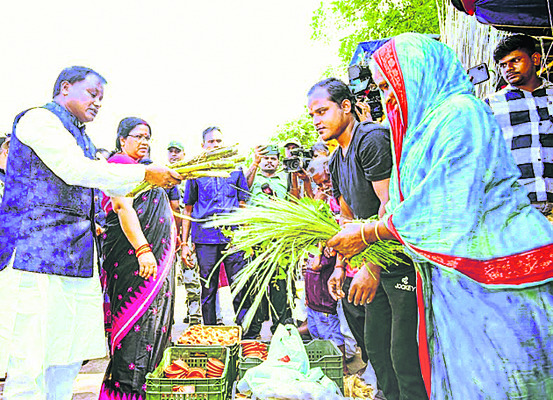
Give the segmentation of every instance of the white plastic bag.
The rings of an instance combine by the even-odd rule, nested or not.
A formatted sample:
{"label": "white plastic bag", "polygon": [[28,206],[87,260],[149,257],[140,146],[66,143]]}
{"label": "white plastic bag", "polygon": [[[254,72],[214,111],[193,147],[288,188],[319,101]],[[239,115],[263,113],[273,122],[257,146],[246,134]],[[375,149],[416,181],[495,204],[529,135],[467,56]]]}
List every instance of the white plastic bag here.
{"label": "white plastic bag", "polygon": [[309,361],[307,353],[300,334],[297,328],[292,325],[278,325],[270,344],[267,361],[280,362],[284,363],[289,368],[299,371],[300,373],[307,374],[309,370]]}
{"label": "white plastic bag", "polygon": [[257,399],[301,399],[326,400],[341,399],[340,391],[335,382],[326,377],[320,368],[309,369],[308,356],[297,328],[292,325],[278,325],[270,345],[267,361],[246,371],[243,379],[238,382],[237,389],[243,393],[252,393]]}

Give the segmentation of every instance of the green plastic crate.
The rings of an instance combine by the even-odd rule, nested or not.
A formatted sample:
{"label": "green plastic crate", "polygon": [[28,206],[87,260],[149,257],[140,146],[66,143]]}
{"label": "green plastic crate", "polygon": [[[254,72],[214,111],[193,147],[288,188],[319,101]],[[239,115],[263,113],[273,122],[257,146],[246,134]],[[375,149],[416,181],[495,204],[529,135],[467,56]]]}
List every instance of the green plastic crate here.
{"label": "green plastic crate", "polygon": [[241,346],[237,344],[230,346],[221,346],[213,345],[207,346],[179,345],[175,347],[191,349],[197,351],[201,351],[218,348],[223,349],[228,349],[229,353],[229,361],[226,365],[228,366],[227,380],[230,388],[233,382],[237,379],[238,375],[238,363],[239,351]]}
{"label": "green plastic crate", "polygon": [[[236,379],[237,379],[238,375],[238,360],[240,348],[240,344],[242,333],[242,327],[238,325],[232,325],[230,326],[210,326],[208,327],[227,331],[233,329],[238,329],[238,342],[235,344],[230,346],[226,346],[229,350],[229,369],[228,374],[229,388]],[[204,346],[194,345],[185,345],[177,344],[176,347],[193,348],[202,348]],[[211,346],[205,346],[205,347],[220,347],[216,345]]]}
{"label": "green plastic crate", "polygon": [[[229,391],[228,375],[230,360],[228,348],[220,346],[180,346],[167,348],[159,365],[153,372],[146,375],[146,400],[224,400],[228,397]],[[209,358],[217,358],[225,363],[223,374],[220,378],[186,379],[172,379],[164,378],[164,374],[163,370],[175,360],[180,358],[182,359],[191,367],[200,367],[205,369]],[[185,386],[188,392],[173,392],[173,388],[177,386]]]}
{"label": "green plastic crate", "polygon": [[[320,367],[325,375],[336,383],[343,394],[344,389],[343,362],[343,357],[341,352],[334,343],[328,340],[314,340],[305,344],[304,343],[310,364],[310,368]],[[242,357],[242,349],[240,345],[240,350],[238,362],[238,373],[239,379],[243,378],[247,370],[262,363],[262,360],[258,358],[246,358]]]}
{"label": "green plastic crate", "polygon": [[238,379],[238,361],[240,349],[241,347],[239,343],[228,347],[229,351],[229,377],[228,375],[229,381],[229,388],[234,381]]}

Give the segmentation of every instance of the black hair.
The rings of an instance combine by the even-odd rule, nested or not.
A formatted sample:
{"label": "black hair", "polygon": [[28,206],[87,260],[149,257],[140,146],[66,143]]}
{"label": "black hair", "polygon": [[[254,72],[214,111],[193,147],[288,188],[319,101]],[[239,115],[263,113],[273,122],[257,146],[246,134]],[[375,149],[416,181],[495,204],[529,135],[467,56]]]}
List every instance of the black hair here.
{"label": "black hair", "polygon": [[341,107],[342,102],[347,99],[351,101],[353,111],[356,102],[355,98],[347,84],[336,78],[332,77],[321,81],[317,83],[310,89],[308,93],[308,97],[312,95],[315,90],[319,88],[322,88],[326,90],[329,96],[329,100],[336,103]]}
{"label": "black hair", "polygon": [[313,152],[325,152],[327,156],[329,153],[329,149],[326,143],[325,143],[321,141],[312,145],[311,150]]}
{"label": "black hair", "polygon": [[497,46],[494,51],[493,57],[496,63],[500,62],[499,61],[510,53],[516,50],[520,50],[526,52],[530,56],[539,51],[538,50],[538,45],[537,41],[533,37],[523,34],[514,34],[503,39]]}
{"label": "black hair", "polygon": [[120,140],[120,138],[127,138],[129,134],[135,127],[139,125],[143,125],[147,126],[151,135],[152,133],[150,125],[144,120],[140,118],[134,117],[127,117],[120,121],[117,132],[116,143],[115,145],[117,150],[120,151],[122,150]]}
{"label": "black hair", "polygon": [[220,128],[216,126],[211,126],[207,128],[202,132],[202,142],[205,143],[205,136],[209,133],[215,130],[221,132]]}
{"label": "black hair", "polygon": [[63,69],[59,75],[54,85],[53,93],[53,97],[55,97],[59,94],[61,90],[61,86],[62,82],[66,81],[71,84],[84,80],[88,74],[93,74],[97,76],[104,85],[108,82],[100,74],[93,70],[89,68],[80,66],[74,66]]}

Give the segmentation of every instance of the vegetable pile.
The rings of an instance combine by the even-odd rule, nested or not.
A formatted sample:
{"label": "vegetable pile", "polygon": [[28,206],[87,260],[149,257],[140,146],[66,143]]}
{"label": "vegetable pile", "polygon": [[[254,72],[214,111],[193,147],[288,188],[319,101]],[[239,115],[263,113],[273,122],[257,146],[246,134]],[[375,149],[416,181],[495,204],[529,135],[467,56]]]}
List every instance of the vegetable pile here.
{"label": "vegetable pile", "polygon": [[184,360],[180,359],[175,360],[163,370],[165,378],[174,379],[195,379],[214,378],[218,378],[223,375],[225,364],[221,361],[215,358],[209,358],[205,368],[195,367],[190,367]]}
{"label": "vegetable pile", "polygon": [[356,399],[358,398],[367,399],[374,399],[375,393],[371,385],[366,385],[360,377],[356,375],[352,375],[344,377],[344,397]]}
{"label": "vegetable pile", "polygon": [[184,331],[178,340],[178,345],[202,345],[206,346],[211,345],[230,346],[239,342],[240,336],[240,331],[238,327],[228,329],[223,329],[216,327],[205,326],[199,325],[195,325]]}
{"label": "vegetable pile", "polygon": [[268,355],[267,345],[264,343],[252,340],[245,340],[241,342],[242,352],[242,356],[245,358],[258,358],[262,360],[266,360]]}

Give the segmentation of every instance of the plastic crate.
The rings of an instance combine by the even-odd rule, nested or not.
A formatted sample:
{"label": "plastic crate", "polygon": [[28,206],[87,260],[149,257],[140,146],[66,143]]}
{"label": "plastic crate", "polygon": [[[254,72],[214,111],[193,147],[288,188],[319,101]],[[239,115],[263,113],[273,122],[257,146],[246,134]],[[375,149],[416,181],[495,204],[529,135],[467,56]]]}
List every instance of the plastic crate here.
{"label": "plastic crate", "polygon": [[[343,377],[343,357],[341,352],[333,342],[326,340],[314,340],[304,344],[305,346],[311,368],[320,367],[325,375],[336,383],[343,394],[344,387]],[[258,358],[246,358],[242,357],[242,350],[240,345],[240,350],[238,362],[238,373],[239,379],[243,378],[247,370],[262,363],[262,360]]]}
{"label": "plastic crate", "polygon": [[228,374],[229,382],[229,387],[238,377],[238,362],[239,354],[241,347],[239,343],[228,347],[229,351],[229,376]]}
{"label": "plastic crate", "polygon": [[230,388],[233,382],[237,379],[238,375],[238,361],[240,345],[238,344],[231,346],[218,346],[216,345],[206,346],[179,345],[175,347],[189,349],[200,352],[205,351],[216,348],[228,350],[229,358],[227,365],[227,380]]}
{"label": "plastic crate", "polygon": [[[228,397],[229,391],[228,375],[230,360],[228,348],[220,346],[204,346],[202,347],[182,346],[167,348],[159,365],[153,372],[146,375],[146,400],[224,400]],[[205,368],[209,358],[217,358],[225,363],[223,374],[220,378],[176,379],[172,379],[164,378],[164,374],[163,370],[175,360],[180,358],[182,359],[191,367],[198,367]],[[177,386],[184,386],[187,392],[173,392],[173,388]]]}
{"label": "plastic crate", "polygon": [[[206,327],[213,328],[219,330],[228,331],[234,329],[238,329],[238,342],[235,344],[230,346],[226,346],[229,350],[229,366],[228,375],[229,387],[237,379],[238,375],[238,360],[240,348],[240,343],[242,335],[242,327],[237,325],[225,326],[216,326],[206,325]],[[193,348],[200,348],[205,347],[200,345],[189,345],[177,344],[176,347]],[[204,346],[207,347],[219,347],[216,345],[211,346]]]}

